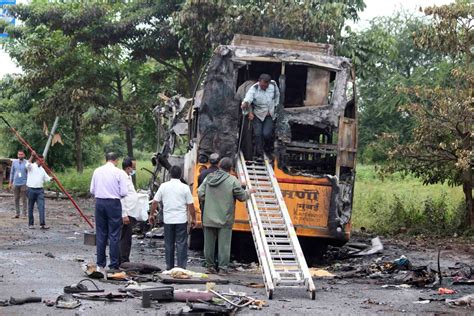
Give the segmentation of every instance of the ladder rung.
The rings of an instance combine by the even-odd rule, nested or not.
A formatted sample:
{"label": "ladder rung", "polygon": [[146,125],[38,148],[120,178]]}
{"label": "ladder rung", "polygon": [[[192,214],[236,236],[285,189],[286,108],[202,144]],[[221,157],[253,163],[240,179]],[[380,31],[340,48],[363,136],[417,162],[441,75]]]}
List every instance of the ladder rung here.
{"label": "ladder rung", "polygon": [[265,216],[267,217],[261,217],[261,221],[262,223],[279,224],[281,223],[282,225],[284,224],[284,220],[282,218],[278,217],[271,217]]}
{"label": "ladder rung", "polygon": [[303,280],[280,280],[277,284],[277,285],[282,284],[285,286],[291,287],[292,285],[294,286],[298,286],[302,284],[304,284],[305,281]]}
{"label": "ladder rung", "polygon": [[293,251],[293,248],[291,246],[287,245],[269,245],[269,249],[271,250],[288,251]]}
{"label": "ladder rung", "polygon": [[274,202],[270,204],[278,205],[278,201],[276,199],[266,198],[259,198],[258,200],[257,198],[257,203],[260,203],[265,202],[263,203],[270,202]]}
{"label": "ladder rung", "polygon": [[269,192],[259,192],[255,193],[255,195],[257,198],[272,197],[275,199],[276,199],[274,192],[273,192],[267,191]]}
{"label": "ladder rung", "polygon": [[271,257],[277,260],[284,259],[295,259],[296,256],[294,252],[293,251],[287,252],[281,252],[273,250],[270,250],[270,253]]}
{"label": "ladder rung", "polygon": [[257,205],[268,206],[278,206],[279,208],[279,204],[275,203],[271,203],[262,201],[257,201],[257,203],[256,201]]}
{"label": "ladder rung", "polygon": [[270,224],[266,223],[268,224],[263,227],[264,229],[268,228],[277,229],[285,229],[286,231],[286,225],[282,224]]}
{"label": "ladder rung", "polygon": [[[288,232],[286,231],[275,231],[271,232],[265,232],[265,237],[266,235],[267,240],[275,240],[275,238],[283,238],[287,239],[288,237]],[[282,236],[280,237],[275,237],[277,236]]]}

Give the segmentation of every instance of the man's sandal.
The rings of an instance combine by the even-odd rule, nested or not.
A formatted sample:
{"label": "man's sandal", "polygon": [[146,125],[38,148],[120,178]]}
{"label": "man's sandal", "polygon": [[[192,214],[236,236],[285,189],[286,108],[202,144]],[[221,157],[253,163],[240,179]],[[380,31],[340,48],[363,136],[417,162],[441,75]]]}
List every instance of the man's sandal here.
{"label": "man's sandal", "polygon": [[[69,285],[64,287],[64,293],[68,294],[79,293],[93,293],[104,292],[104,289],[99,289],[99,287],[92,280],[88,279],[84,279],[82,280],[76,284]],[[94,290],[89,290],[86,285],[83,284],[84,281],[88,281],[94,285],[96,289]]]}

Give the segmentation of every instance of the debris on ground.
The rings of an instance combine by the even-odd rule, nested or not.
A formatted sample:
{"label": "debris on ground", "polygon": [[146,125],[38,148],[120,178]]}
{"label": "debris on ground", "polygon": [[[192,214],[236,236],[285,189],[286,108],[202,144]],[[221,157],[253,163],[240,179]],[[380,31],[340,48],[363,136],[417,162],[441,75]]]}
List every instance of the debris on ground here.
{"label": "debris on ground", "polygon": [[14,297],[10,297],[10,299],[8,300],[4,300],[0,301],[0,306],[17,305],[21,305],[31,303],[40,303],[42,302],[42,298],[40,297],[26,297],[22,298]]}
{"label": "debris on ground", "polygon": [[202,278],[198,277],[190,276],[192,277],[179,278],[181,277],[176,278],[168,274],[164,274],[162,273],[157,275],[160,281],[161,282],[165,284],[205,284],[209,282],[213,282],[217,284],[225,284],[229,283],[229,280],[220,277],[216,275],[207,275],[207,277]]}
{"label": "debris on ground", "polygon": [[129,279],[129,277],[127,273],[123,271],[121,272],[117,272],[107,273],[106,276],[107,280],[124,281],[128,281]]}
{"label": "debris on ground", "polygon": [[198,278],[209,278],[209,275],[204,273],[196,272],[189,270],[184,269],[177,267],[174,268],[169,270],[167,270],[162,272],[163,275],[169,275],[177,279],[189,279],[193,277]]}
{"label": "debris on ground", "polygon": [[474,307],[474,294],[470,294],[456,299],[446,299],[446,303],[450,305],[463,306],[469,306]]}
{"label": "debris on ground", "polygon": [[366,256],[374,254],[380,253],[384,250],[383,245],[379,237],[376,237],[371,240],[371,246],[367,248],[362,250],[358,250],[350,253],[350,255],[355,256]]}
{"label": "debris on ground", "polygon": [[335,275],[331,273],[326,270],[317,268],[310,268],[309,271],[312,277],[320,278],[331,279],[335,277]]}
{"label": "debris on ground", "polygon": [[161,286],[163,287],[159,287],[151,289],[147,289],[142,291],[142,307],[146,308],[151,307],[151,302],[155,300],[158,301],[172,301],[174,296],[174,288],[170,286]]}
{"label": "debris on ground", "polygon": [[[67,286],[64,287],[63,292],[67,294],[79,293],[84,292],[95,293],[100,292],[104,292],[104,289],[99,289],[99,288],[96,283],[89,279],[83,279],[77,283]],[[86,282],[90,282],[95,288],[96,289],[90,290],[84,283]]]}
{"label": "debris on ground", "polygon": [[164,238],[164,227],[154,227],[156,228],[152,228],[150,231],[146,232],[145,237],[148,238],[156,238],[160,239]]}
{"label": "debris on ground", "polygon": [[207,301],[211,301],[215,296],[214,294],[206,290],[206,291],[194,289],[180,289],[174,291],[174,301],[187,302],[187,301],[192,302]]}
{"label": "debris on ground", "polygon": [[132,271],[143,274],[150,274],[156,272],[160,272],[163,270],[157,266],[143,263],[127,262],[125,262],[120,265],[120,269],[125,271],[127,272]]}
{"label": "debris on ground", "polygon": [[83,269],[86,275],[91,278],[98,279],[103,279],[105,276],[103,272],[104,271],[100,271],[95,263],[88,263],[84,265],[83,264]]}
{"label": "debris on ground", "polygon": [[385,302],[378,302],[369,298],[370,299],[367,299],[362,302],[363,304],[378,305],[387,305],[387,303]]}
{"label": "debris on ground", "polygon": [[242,285],[243,285],[250,288],[265,288],[265,284],[261,283],[252,282],[248,283],[242,283]]}
{"label": "debris on ground", "polygon": [[81,302],[70,294],[65,294],[57,297],[55,304],[56,308],[67,309],[74,309],[80,306]]}
{"label": "debris on ground", "polygon": [[51,258],[53,258],[54,260],[55,256],[50,252],[45,253],[45,256]]}
{"label": "debris on ground", "polygon": [[440,295],[451,294],[455,294],[456,292],[455,290],[447,288],[439,288],[437,292]]}
{"label": "debris on ground", "polygon": [[124,299],[132,297],[134,297],[126,293],[118,293],[110,292],[108,293],[80,293],[72,294],[74,298],[82,299],[99,301],[118,302],[122,302]]}
{"label": "debris on ground", "polygon": [[412,287],[411,285],[407,284],[402,284],[398,285],[394,284],[387,284],[380,286],[383,288],[392,288],[407,289]]}

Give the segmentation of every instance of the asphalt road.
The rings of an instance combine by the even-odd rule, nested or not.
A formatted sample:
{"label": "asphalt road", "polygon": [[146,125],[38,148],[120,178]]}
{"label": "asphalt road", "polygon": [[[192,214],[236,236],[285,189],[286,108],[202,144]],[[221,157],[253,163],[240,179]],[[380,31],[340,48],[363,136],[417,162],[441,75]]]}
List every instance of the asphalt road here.
{"label": "asphalt road", "polygon": [[[45,299],[55,300],[58,295],[62,294],[63,287],[77,282],[85,277],[81,267],[85,262],[95,262],[95,247],[83,245],[83,233],[88,227],[79,217],[68,201],[47,199],[47,224],[51,226],[51,230],[43,231],[38,229],[28,230],[26,218],[13,219],[12,197],[0,197],[0,301],[13,297],[39,296]],[[443,298],[435,294],[438,288],[382,288],[384,284],[393,283],[391,278],[371,278],[367,276],[359,276],[354,278],[314,279],[317,290],[316,300],[312,301],[303,289],[277,289],[272,300],[268,301],[264,289],[248,287],[242,284],[261,283],[262,279],[259,270],[238,268],[244,271],[233,271],[228,277],[230,284],[217,286],[218,291],[228,292],[230,290],[244,292],[249,296],[267,301],[267,306],[260,311],[241,309],[238,314],[282,315],[357,314],[474,314],[474,309],[467,307],[452,307],[443,302],[433,302],[426,304],[413,304],[420,298]],[[378,261],[391,261],[403,254],[407,256],[414,265],[436,265],[437,248],[441,246],[442,252],[441,266],[443,271],[449,272],[448,268],[457,262],[474,265],[474,247],[472,243],[456,239],[444,240],[418,239],[390,240],[381,238],[385,248],[383,253],[362,258],[337,260],[333,258],[321,263],[319,267],[334,270],[341,266],[356,267]],[[157,304],[148,309],[142,308],[140,299],[136,298],[118,302],[103,302],[83,300],[81,306],[74,310],[75,315],[98,315],[163,314],[167,311],[175,312],[187,307],[185,303],[174,302]],[[164,268],[163,240],[157,239],[152,241],[135,239],[131,256],[132,261],[153,264]],[[0,307],[0,315],[45,315],[66,314],[71,315],[72,311],[48,307],[42,303],[32,303],[23,305]],[[199,252],[189,252],[190,259],[188,269],[203,273],[202,256]],[[452,298],[474,293],[474,286],[451,286],[459,292],[448,297]],[[92,214],[92,200],[80,200],[79,203],[88,215]],[[115,291],[121,286],[107,283],[98,283],[108,291]],[[205,285],[176,285],[176,289],[188,288],[205,289]],[[344,274],[336,270],[335,276]]]}

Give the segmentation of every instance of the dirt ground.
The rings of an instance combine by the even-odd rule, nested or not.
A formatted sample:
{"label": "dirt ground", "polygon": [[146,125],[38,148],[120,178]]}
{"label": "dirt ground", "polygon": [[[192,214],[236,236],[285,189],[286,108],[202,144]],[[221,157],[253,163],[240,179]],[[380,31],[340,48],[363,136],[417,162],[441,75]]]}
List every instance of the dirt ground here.
{"label": "dirt ground", "polygon": [[[311,301],[303,289],[277,289],[272,300],[260,311],[241,309],[239,314],[283,315],[294,314],[397,314],[474,314],[474,307],[452,307],[443,302],[434,301],[427,304],[413,304],[421,298],[454,298],[474,293],[474,285],[450,285],[459,293],[447,296],[436,295],[437,288],[382,288],[384,284],[393,283],[390,276],[359,276],[348,278],[339,278],[348,272],[340,272],[341,268],[352,269],[371,262],[392,261],[402,255],[407,256],[413,265],[429,265],[436,267],[437,249],[441,247],[441,269],[447,273],[457,262],[472,266],[474,262],[474,244],[457,239],[447,240],[417,239],[392,240],[383,239],[384,253],[361,258],[339,259],[336,251],[332,250],[328,259],[320,264],[320,268],[328,269],[339,277],[331,279],[314,279],[317,290],[316,300]],[[14,297],[39,296],[45,299],[55,300],[63,291],[63,287],[77,282],[86,277],[81,268],[83,261],[95,262],[95,247],[83,245],[83,232],[89,228],[67,200],[46,199],[46,220],[51,229],[44,231],[37,228],[29,231],[26,218],[12,219],[14,212],[11,197],[2,194],[0,198],[0,301]],[[111,314],[121,315],[130,314],[164,314],[168,311],[177,312],[187,304],[176,302],[157,304],[147,309],[141,307],[141,299],[131,298],[121,302],[82,301],[82,305],[73,311],[76,315]],[[244,292],[253,297],[266,300],[265,290],[246,287],[242,284],[263,282],[258,268],[241,271],[233,271],[228,277],[230,284],[217,286],[217,290],[225,292],[230,290]],[[144,262],[164,267],[163,241],[159,239],[147,240],[134,239],[131,259],[135,262]],[[43,315],[69,314],[73,312],[49,307],[42,303],[33,303],[24,305],[0,307],[0,315]],[[190,251],[188,269],[203,272],[201,253]],[[92,216],[93,200],[78,200],[81,206],[88,216]],[[107,291],[117,291],[120,285],[98,282]],[[205,289],[205,285],[176,285],[175,288],[190,288]],[[358,236],[367,242],[371,240],[366,236]],[[35,220],[38,225],[38,214],[35,210]]]}

